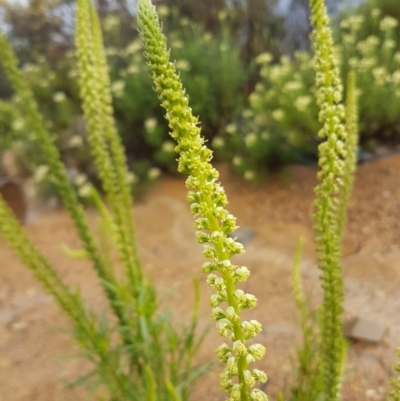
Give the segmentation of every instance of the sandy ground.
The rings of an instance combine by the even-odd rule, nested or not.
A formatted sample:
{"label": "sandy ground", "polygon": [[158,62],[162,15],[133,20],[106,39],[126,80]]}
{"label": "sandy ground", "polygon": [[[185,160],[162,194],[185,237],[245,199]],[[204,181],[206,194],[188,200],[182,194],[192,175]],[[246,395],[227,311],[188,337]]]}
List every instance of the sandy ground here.
{"label": "sandy ground", "polygon": [[[306,292],[314,306],[321,299],[312,236],[311,213],[316,170],[299,166],[290,168],[290,178],[284,181],[274,176],[260,186],[254,186],[232,177],[222,165],[221,180],[227,191],[230,202],[229,210],[237,216],[239,225],[253,229],[255,236],[246,247],[246,253],[237,258],[237,263],[247,265],[252,273],[244,289],[257,296],[260,305],[250,314],[265,326],[259,339],[268,349],[262,365],[270,377],[266,390],[271,399],[289,387],[295,346],[300,339],[296,309],[293,301],[290,276],[293,256],[298,237],[305,236],[305,248],[301,269]],[[380,400],[385,392],[394,359],[394,349],[400,342],[400,200],[400,157],[393,157],[361,166],[358,170],[355,189],[351,201],[343,257],[346,315],[359,315],[389,329],[382,344],[351,343],[347,371],[343,395],[344,401]],[[71,357],[79,351],[68,334],[69,323],[49,296],[45,294],[30,273],[1,240],[0,245],[0,386],[0,401],[81,401],[89,399],[83,389],[66,389],[67,384],[89,370],[87,362]],[[210,324],[208,300],[211,290],[206,287],[201,269],[203,258],[201,248],[195,242],[192,221],[185,198],[186,190],[181,179],[165,177],[134,209],[140,253],[146,271],[153,276],[161,294],[174,289],[169,303],[178,318],[183,320],[190,314],[193,295],[192,279],[197,276],[202,284],[202,301],[200,329]],[[34,212],[33,220],[26,228],[29,235],[40,249],[57,267],[67,282],[80,287],[87,304],[99,310],[104,306],[104,300],[90,265],[84,261],[71,260],[62,254],[60,245],[64,243],[73,248],[79,248],[79,243],[69,217],[64,211],[42,212]],[[218,390],[218,373],[221,367],[216,364],[215,369],[199,381],[192,401],[223,401],[224,395]],[[212,327],[198,356],[198,363],[207,362],[213,358],[218,339]]]}

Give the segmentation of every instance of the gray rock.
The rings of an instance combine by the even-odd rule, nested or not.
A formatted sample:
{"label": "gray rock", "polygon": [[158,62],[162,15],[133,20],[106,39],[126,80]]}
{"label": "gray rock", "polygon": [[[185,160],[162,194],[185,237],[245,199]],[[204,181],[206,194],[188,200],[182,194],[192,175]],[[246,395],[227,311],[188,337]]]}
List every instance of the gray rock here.
{"label": "gray rock", "polygon": [[246,227],[241,227],[232,233],[228,235],[230,236],[228,237],[235,238],[236,238],[237,242],[241,243],[241,244],[245,245],[249,244],[255,235],[255,231],[253,229]]}
{"label": "gray rock", "polygon": [[377,324],[373,322],[369,321],[362,317],[354,317],[345,322],[343,329],[343,332],[346,337],[350,339],[368,342],[375,343],[380,343],[382,340],[387,330],[386,328]]}

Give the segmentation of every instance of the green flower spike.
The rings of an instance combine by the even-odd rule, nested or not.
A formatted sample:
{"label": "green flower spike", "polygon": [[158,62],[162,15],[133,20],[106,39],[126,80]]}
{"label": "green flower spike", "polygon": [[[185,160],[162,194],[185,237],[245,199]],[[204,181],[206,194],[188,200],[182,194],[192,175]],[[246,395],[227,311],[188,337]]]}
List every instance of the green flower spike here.
{"label": "green flower spike", "polygon": [[[342,95],[343,89],[340,82],[338,69],[333,50],[333,42],[324,0],[310,0],[311,8],[311,19],[314,27],[313,42],[315,53],[315,62],[317,97],[317,102],[320,109],[319,120],[323,126],[318,135],[325,140],[319,147],[319,163],[320,169],[318,176],[320,182],[316,188],[315,214],[314,216],[319,258],[318,263],[322,273],[321,277],[324,294],[321,332],[322,336],[321,346],[325,394],[328,401],[336,401],[339,396],[344,365],[346,347],[342,332],[343,293],[342,272],[340,261],[341,240],[345,217],[346,204],[348,200],[353,180],[345,178],[347,174],[353,174],[355,162],[352,156],[356,145],[349,140],[343,121],[345,117],[345,109],[342,103]],[[354,131],[356,127],[354,99],[349,102],[351,109],[348,113],[347,127]],[[349,95],[353,96],[354,92]]]}
{"label": "green flower spike", "polygon": [[[204,144],[204,139],[200,134],[197,118],[193,116],[188,100],[174,65],[170,60],[165,37],[162,33],[156,10],[149,0],[139,0],[138,5],[139,28],[149,66],[152,72],[156,91],[165,110],[172,137],[177,141],[176,152],[180,155],[178,168],[180,172],[190,174],[185,184],[190,190],[187,198],[191,206],[191,211],[194,216],[198,242],[204,244],[204,255],[208,260],[203,266],[203,270],[207,277],[207,284],[216,291],[211,297],[212,317],[216,322],[217,331],[220,335],[231,339],[231,344],[222,344],[216,351],[219,358],[226,368],[221,375],[221,387],[229,393],[229,401],[263,401],[268,399],[262,391],[253,388],[257,382],[263,382],[267,380],[265,373],[255,369],[249,371],[249,365],[263,356],[266,348],[259,344],[248,345],[248,341],[261,331],[261,324],[256,320],[242,321],[240,317],[241,311],[246,308],[253,308],[256,304],[256,297],[234,287],[239,282],[245,281],[249,275],[249,270],[245,267],[238,267],[230,262],[231,257],[244,252],[243,246],[227,235],[237,229],[235,217],[226,211],[227,199],[224,190],[217,181],[219,174],[211,165],[212,153]],[[225,302],[227,307],[220,307]]]}
{"label": "green flower spike", "polygon": [[112,100],[106,58],[104,53],[102,35],[97,14],[91,1],[87,0],[78,0],[77,5],[76,36],[75,36],[79,77],[83,110],[87,122],[88,136],[97,169],[114,218],[116,222],[115,229],[116,244],[120,252],[130,284],[138,293],[142,276],[140,263],[135,245],[135,237],[132,216],[131,198],[127,176],[126,157],[117,131],[112,109]]}

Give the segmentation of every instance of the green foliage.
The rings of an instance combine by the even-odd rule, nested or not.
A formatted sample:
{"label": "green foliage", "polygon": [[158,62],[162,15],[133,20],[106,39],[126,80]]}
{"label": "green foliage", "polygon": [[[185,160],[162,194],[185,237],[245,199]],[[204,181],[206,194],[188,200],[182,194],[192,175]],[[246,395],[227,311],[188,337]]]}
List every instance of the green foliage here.
{"label": "green foliage", "polygon": [[339,39],[342,44],[338,50],[342,61],[342,77],[346,76],[349,70],[354,70],[357,76],[357,82],[361,94],[359,102],[360,126],[360,138],[362,143],[369,148],[380,142],[397,143],[400,138],[400,64],[399,15],[395,18],[385,12],[385,7],[380,5],[366,13],[362,12],[363,8],[357,13],[342,20]]}
{"label": "green foliage", "polygon": [[23,128],[23,122],[21,119],[18,123],[18,113],[13,103],[9,101],[0,101],[0,129],[2,133],[0,141],[0,148],[3,151],[12,147],[13,143],[20,138],[20,132]]}
{"label": "green foliage", "polygon": [[[396,0],[367,0],[354,7],[348,7],[343,10],[341,14],[341,20],[344,20],[352,16],[356,16],[355,20],[362,18],[358,23],[357,32],[360,40],[365,40],[368,36],[373,35],[384,36],[379,28],[379,20],[387,16],[391,17],[397,20],[400,20],[400,11]],[[397,26],[396,30],[396,37],[400,30],[400,26]],[[397,44],[395,48],[399,49],[399,44]]]}
{"label": "green foliage", "polygon": [[[187,400],[194,380],[204,370],[192,367],[192,360],[201,339],[197,339],[196,332],[198,301],[198,289],[196,289],[196,306],[192,321],[186,328],[175,328],[168,314],[160,313],[154,287],[150,281],[143,276],[136,251],[134,229],[132,222],[132,207],[125,156],[113,119],[108,76],[99,23],[92,4],[86,0],[79,0],[77,10],[77,30],[76,37],[81,94],[89,135],[89,142],[109,205],[109,210],[103,203],[94,188],[88,184],[88,194],[99,209],[103,227],[101,239],[97,241],[89,229],[85,214],[63,165],[53,137],[47,129],[30,89],[4,36],[0,36],[0,49],[1,61],[15,91],[19,108],[31,130],[47,164],[48,171],[73,219],[84,248],[78,255],[89,258],[96,271],[114,317],[108,323],[108,316],[99,318],[86,309],[80,296],[67,287],[52,266],[36,249],[24,233],[4,201],[0,198],[0,230],[8,242],[72,321],[76,339],[83,348],[86,356],[93,363],[94,371],[80,381],[85,383],[91,379],[92,388],[103,386],[112,400],[136,400],[153,398],[158,401],[168,401],[172,395],[177,400]],[[115,246],[125,267],[123,277],[117,278],[109,258],[110,246]],[[68,252],[75,256],[76,252]]]}
{"label": "green foliage", "polygon": [[[58,65],[53,70],[47,60],[40,58],[36,64],[28,63],[23,66],[22,71],[23,77],[29,84],[44,120],[46,129],[56,134],[53,138],[68,172],[69,181],[83,194],[79,198],[84,199],[85,188],[84,184],[90,181],[97,186],[98,182],[96,169],[90,157],[90,153],[87,146],[87,137],[83,121],[80,112],[78,83],[76,81],[76,70],[73,65],[76,60],[70,51]],[[17,97],[9,104],[14,106],[15,111],[12,115],[12,122],[6,126],[5,135],[15,139],[10,145],[10,149],[14,157],[16,166],[21,176],[32,176],[36,191],[41,197],[46,198],[59,195],[58,189],[48,173],[44,154],[34,137],[34,129],[30,124],[30,120],[15,107]],[[10,124],[12,131],[8,130]]]}
{"label": "green foliage", "polygon": [[[205,27],[210,34],[217,35],[220,30],[221,22],[228,23],[231,31],[234,42],[240,44],[242,56],[247,65],[258,54],[262,51],[268,50],[278,54],[280,41],[283,36],[282,27],[283,26],[282,19],[276,16],[274,12],[274,8],[278,4],[277,0],[272,0],[268,2],[261,0],[237,0],[228,2],[221,0],[204,0],[200,2],[196,0],[188,0],[184,2],[177,0],[162,0],[157,3],[162,5],[158,8],[160,17],[164,15],[164,10],[170,10],[170,16],[169,21],[174,18],[174,14],[181,16],[187,21],[192,21]],[[169,33],[169,25],[163,26]]]}
{"label": "green foliage", "polygon": [[4,22],[8,24],[9,36],[11,40],[16,46],[16,51],[21,61],[32,61],[36,58],[44,55],[54,60],[59,59],[66,47],[70,36],[64,28],[64,22],[57,11],[62,4],[66,5],[72,1],[48,0],[31,0],[25,4],[22,3],[3,0],[0,5]]}
{"label": "green foliage", "polygon": [[262,53],[257,57],[256,61],[260,66],[261,81],[256,84],[254,92],[249,97],[250,107],[242,113],[242,119],[235,124],[227,125],[225,135],[215,138],[213,144],[220,156],[227,156],[232,159],[234,169],[249,180],[260,179],[267,170],[272,168],[296,161],[306,161],[310,154],[315,153],[317,142],[315,135],[319,128],[317,119],[318,111],[314,95],[310,91],[315,78],[311,56],[305,53],[296,53],[293,62],[287,57],[282,57],[278,64],[272,64],[273,56],[268,53]]}
{"label": "green foliage", "polygon": [[[170,35],[172,50],[171,55],[176,62],[181,74],[181,78],[190,98],[194,115],[202,115],[202,130],[207,138],[211,139],[226,126],[244,106],[243,85],[247,79],[245,68],[240,58],[240,49],[234,43],[228,26],[223,26],[220,34],[213,36],[207,33],[199,26],[190,25],[184,30],[181,39],[175,40]],[[179,47],[182,42],[183,46]]]}

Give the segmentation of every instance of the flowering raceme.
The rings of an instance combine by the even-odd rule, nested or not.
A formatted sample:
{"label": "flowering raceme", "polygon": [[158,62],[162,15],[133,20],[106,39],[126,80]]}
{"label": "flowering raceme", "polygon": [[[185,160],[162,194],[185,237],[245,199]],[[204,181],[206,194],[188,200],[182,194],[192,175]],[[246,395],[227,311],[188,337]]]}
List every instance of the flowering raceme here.
{"label": "flowering raceme", "polygon": [[230,263],[233,256],[244,252],[243,246],[227,235],[237,229],[235,217],[226,210],[227,198],[224,190],[217,181],[219,174],[211,164],[212,152],[205,145],[198,126],[198,120],[193,115],[189,106],[187,97],[175,69],[175,65],[169,61],[169,53],[166,46],[166,40],[161,31],[156,10],[149,0],[140,0],[138,5],[139,13],[139,27],[150,69],[152,70],[155,87],[166,114],[172,137],[178,142],[175,150],[179,155],[178,171],[189,174],[185,184],[190,190],[187,197],[191,211],[195,218],[195,224],[197,241],[204,245],[204,255],[208,260],[203,266],[203,270],[207,277],[207,284],[216,291],[211,297],[212,317],[215,322],[219,336],[230,338],[231,344],[224,343],[216,349],[218,357],[225,365],[225,369],[221,375],[221,387],[230,393],[229,401],[266,400],[266,396],[259,388],[252,389],[258,382],[266,382],[266,374],[258,369],[249,370],[249,365],[263,356],[266,348],[259,344],[248,345],[248,341],[258,334],[262,328],[257,320],[241,321],[240,314],[242,310],[254,308],[257,301],[255,296],[234,287],[239,282],[246,281],[250,273],[246,267],[240,267]]}
{"label": "flowering raceme", "polygon": [[346,128],[356,135],[356,121],[353,117],[356,112],[354,105],[354,89],[349,95],[350,101],[347,110],[347,116],[342,100],[343,89],[340,81],[339,72],[333,49],[333,42],[325,4],[322,0],[311,0],[311,20],[314,27],[313,40],[316,77],[315,83],[317,89],[316,98],[320,110],[318,118],[322,126],[317,136],[325,140],[319,146],[319,162],[320,170],[318,174],[319,183],[315,190],[317,196],[314,203],[315,211],[314,215],[318,256],[318,266],[322,272],[321,279],[324,292],[322,320],[321,328],[322,340],[321,348],[323,373],[326,399],[330,401],[338,400],[342,382],[346,345],[342,332],[343,293],[342,272],[340,260],[340,251],[345,215],[345,210],[352,184],[352,180],[347,180],[345,176],[351,176],[355,167],[355,157],[356,141],[351,141],[343,123],[346,116]]}

